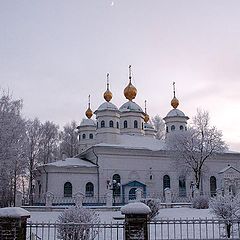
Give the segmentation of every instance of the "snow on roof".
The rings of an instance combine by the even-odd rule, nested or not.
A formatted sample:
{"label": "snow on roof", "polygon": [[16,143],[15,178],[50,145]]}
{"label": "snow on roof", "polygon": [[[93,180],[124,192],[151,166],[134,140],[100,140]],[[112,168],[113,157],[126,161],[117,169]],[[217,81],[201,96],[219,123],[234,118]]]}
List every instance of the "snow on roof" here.
{"label": "snow on roof", "polygon": [[177,109],[174,109],[170,110],[166,117],[174,117],[178,116],[183,117],[187,117],[185,115],[181,110]]}
{"label": "snow on roof", "polygon": [[85,126],[96,126],[96,124],[94,120],[90,119],[82,119],[81,124],[80,122],[80,127]]}
{"label": "snow on roof", "polygon": [[233,169],[238,172],[240,172],[239,170],[234,167],[230,165],[226,167],[219,172],[219,173],[223,173],[232,168]]}
{"label": "snow on roof", "polygon": [[115,111],[119,109],[112,103],[110,102],[105,102],[103,103],[98,107],[97,111],[110,110],[115,110]]}
{"label": "snow on roof", "polygon": [[111,146],[123,148],[134,149],[148,149],[153,151],[164,150],[166,149],[165,144],[163,140],[159,140],[154,138],[148,138],[150,137],[132,135],[122,134],[124,135],[119,135],[117,136],[117,140],[118,144],[114,144],[102,143],[97,144],[96,146]]}
{"label": "snow on roof", "polygon": [[26,217],[30,217],[30,212],[29,212],[26,210],[22,208],[18,207],[7,207],[5,208],[1,208],[0,211],[0,217],[12,217],[17,218]]}
{"label": "snow on roof", "polygon": [[118,109],[122,112],[135,111],[139,112],[143,112],[142,108],[137,104],[136,103],[132,101],[129,101],[125,103]]}
{"label": "snow on roof", "polygon": [[64,167],[68,166],[83,167],[97,167],[94,164],[88,161],[78,158],[66,158],[65,160],[61,160],[54,162],[46,164],[45,165],[45,166],[49,166]]}
{"label": "snow on roof", "polygon": [[121,208],[121,213],[124,214],[149,214],[151,211],[149,207],[145,204],[141,202],[131,202],[133,203],[128,203],[128,204],[122,207]]}

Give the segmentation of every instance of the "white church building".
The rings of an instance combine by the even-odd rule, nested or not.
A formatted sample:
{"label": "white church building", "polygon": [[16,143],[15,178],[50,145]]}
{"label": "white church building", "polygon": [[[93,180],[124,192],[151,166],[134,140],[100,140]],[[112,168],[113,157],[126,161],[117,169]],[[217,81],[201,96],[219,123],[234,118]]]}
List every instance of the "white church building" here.
{"label": "white church building", "polygon": [[[137,94],[137,89],[132,85],[131,78],[131,73],[129,73],[129,83],[123,91],[127,101],[119,108],[111,102],[112,95],[107,82],[107,89],[104,94],[104,101],[94,112],[96,121],[92,119],[93,113],[90,107],[90,100],[86,115],[86,119],[83,119],[78,128],[79,146],[79,154],[73,158],[69,158],[39,166],[36,172],[35,201],[40,204],[46,193],[51,193],[55,200],[55,204],[64,203],[70,203],[75,195],[81,193],[84,195],[84,204],[97,204],[102,205],[106,204],[106,194],[110,191],[116,204],[123,204],[136,197],[136,189],[141,189],[144,197],[150,197],[159,198],[164,202],[164,189],[169,188],[172,194],[172,201],[179,202],[188,201],[194,189],[193,182],[193,176],[184,174],[179,169],[168,150],[166,149],[165,140],[159,140],[155,138],[156,132],[152,124],[146,111],[146,106],[144,111],[134,100]],[[216,194],[217,189],[238,192],[240,187],[240,154],[229,151],[218,155],[213,159],[209,159],[206,164],[207,170],[202,179],[201,190],[204,194],[212,195]],[[171,102],[172,109],[164,116],[166,136],[170,133],[176,134],[180,131],[187,131],[187,122],[189,118],[178,108],[179,102],[175,95],[174,90],[174,96]]]}

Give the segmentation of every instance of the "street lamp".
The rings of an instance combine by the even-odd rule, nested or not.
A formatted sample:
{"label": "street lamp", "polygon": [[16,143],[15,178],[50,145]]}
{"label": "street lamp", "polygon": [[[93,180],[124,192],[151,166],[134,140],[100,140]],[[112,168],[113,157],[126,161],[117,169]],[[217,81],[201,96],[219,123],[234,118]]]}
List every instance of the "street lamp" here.
{"label": "street lamp", "polygon": [[117,196],[116,192],[117,190],[121,190],[120,189],[121,184],[114,179],[113,178],[112,183],[108,178],[107,183],[107,189],[111,190],[112,192],[113,199],[113,203],[115,206],[116,198],[116,194]]}

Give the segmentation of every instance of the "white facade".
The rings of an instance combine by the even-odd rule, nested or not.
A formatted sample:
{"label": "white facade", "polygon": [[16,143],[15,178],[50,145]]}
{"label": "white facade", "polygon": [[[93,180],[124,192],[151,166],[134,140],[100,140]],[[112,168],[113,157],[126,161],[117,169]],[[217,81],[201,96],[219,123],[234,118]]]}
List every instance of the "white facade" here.
{"label": "white facade", "polygon": [[[140,188],[145,196],[149,196],[162,198],[164,195],[164,189],[168,187],[172,192],[176,202],[181,198],[183,199],[192,194],[193,188],[192,183],[194,179],[191,174],[182,173],[166,148],[164,140],[159,140],[155,139],[155,131],[151,123],[145,118],[146,114],[138,104],[130,100],[122,105],[119,109],[107,99],[95,112],[96,116],[96,122],[88,116],[88,119],[83,120],[78,128],[79,134],[79,155],[75,157],[55,162],[38,167],[38,173],[36,191],[38,197],[42,196],[48,191],[61,198],[73,196],[80,192],[87,197],[95,198],[100,202],[110,189],[123,202],[127,202],[135,193],[136,188]],[[229,164],[235,168],[240,170],[240,153],[229,153],[220,154],[213,159],[207,161],[207,169],[202,178],[201,191],[208,194],[215,194],[218,188],[222,188],[222,180],[220,172]],[[177,109],[178,103],[164,118],[166,125],[166,136],[171,132],[186,131],[188,117],[181,111]],[[114,189],[110,185],[113,181],[121,183],[120,187]]]}

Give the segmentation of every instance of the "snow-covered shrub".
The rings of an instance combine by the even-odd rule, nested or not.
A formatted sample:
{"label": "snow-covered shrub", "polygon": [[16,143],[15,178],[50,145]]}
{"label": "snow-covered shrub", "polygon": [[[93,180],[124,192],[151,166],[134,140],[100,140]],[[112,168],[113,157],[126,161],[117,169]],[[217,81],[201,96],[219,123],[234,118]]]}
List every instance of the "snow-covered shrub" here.
{"label": "snow-covered shrub", "polygon": [[209,198],[207,196],[203,196],[202,195],[198,196],[194,198],[193,197],[192,204],[193,208],[200,209],[207,209],[209,206]]}
{"label": "snow-covered shrub", "polygon": [[145,204],[150,208],[151,212],[149,215],[149,218],[152,219],[159,213],[160,206],[159,202],[155,199],[151,198],[144,198],[146,199],[142,199],[139,201]]}
{"label": "snow-covered shrub", "polygon": [[233,220],[240,219],[240,198],[238,195],[234,197],[235,196],[230,195],[227,195],[223,196],[218,196],[214,198],[211,199],[210,204],[211,212],[219,218],[224,220],[226,232],[226,235],[229,239],[231,235],[231,229],[233,222]]}
{"label": "snow-covered shrub", "polygon": [[75,206],[66,210],[62,213],[59,216],[57,222],[61,224],[58,225],[58,235],[60,239],[75,240],[83,240],[94,239],[98,232],[98,228],[94,228],[93,225],[99,223],[100,221],[98,214],[97,214],[92,210],[77,206]]}

